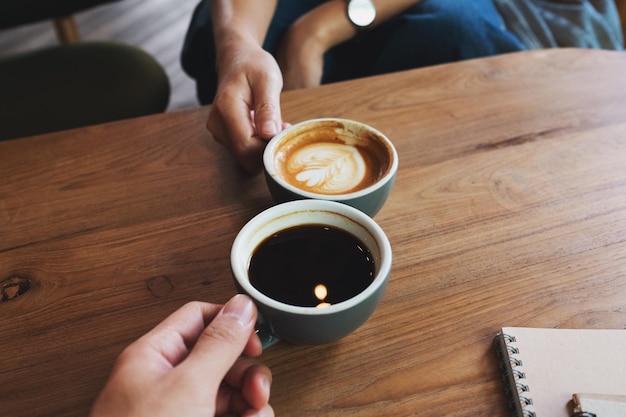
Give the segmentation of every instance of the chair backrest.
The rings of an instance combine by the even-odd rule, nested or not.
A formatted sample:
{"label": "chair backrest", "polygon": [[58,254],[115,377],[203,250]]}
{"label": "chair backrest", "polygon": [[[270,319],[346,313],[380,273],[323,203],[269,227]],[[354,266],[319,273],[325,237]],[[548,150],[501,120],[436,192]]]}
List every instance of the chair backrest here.
{"label": "chair backrest", "polygon": [[0,132],[0,140],[5,140],[161,112],[166,110],[170,93],[169,79],[163,67],[151,56],[139,48],[113,42],[78,42],[78,31],[74,25],[73,14],[106,3],[120,0],[0,0],[0,30],[12,28],[41,21],[53,21],[62,45],[37,48],[27,51],[0,57],[0,113],[4,116]]}
{"label": "chair backrest", "polygon": [[79,41],[79,34],[78,29],[73,18],[74,14],[97,6],[106,3],[114,2],[120,0],[10,0],[0,2],[0,30],[12,28],[28,24],[49,20],[53,21],[58,40],[62,43],[74,43]]}
{"label": "chair backrest", "polygon": [[86,41],[65,45],[57,45],[37,49],[0,58],[0,113],[2,120],[0,127],[0,141],[145,115],[162,112],[167,108],[170,92],[169,79],[163,68],[151,55],[136,47],[113,42]]}
{"label": "chair backrest", "polygon": [[102,4],[120,0],[11,0],[0,2],[0,29],[6,29],[36,22],[65,17]]}

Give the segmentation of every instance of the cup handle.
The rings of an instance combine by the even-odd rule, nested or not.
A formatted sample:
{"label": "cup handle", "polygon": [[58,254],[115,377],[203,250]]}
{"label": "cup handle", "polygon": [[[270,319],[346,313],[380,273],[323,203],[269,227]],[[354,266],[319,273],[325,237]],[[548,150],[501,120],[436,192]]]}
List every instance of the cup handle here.
{"label": "cup handle", "polygon": [[259,313],[256,324],[256,328],[255,332],[259,338],[261,342],[263,350],[270,347],[279,342],[280,339],[273,333],[270,323],[265,319],[261,313]]}

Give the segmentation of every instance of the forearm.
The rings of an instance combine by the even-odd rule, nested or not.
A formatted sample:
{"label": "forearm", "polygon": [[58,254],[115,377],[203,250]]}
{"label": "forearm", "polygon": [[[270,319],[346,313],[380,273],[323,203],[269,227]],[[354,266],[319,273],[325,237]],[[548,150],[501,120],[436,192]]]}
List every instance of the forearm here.
{"label": "forearm", "polygon": [[210,5],[215,37],[218,48],[224,43],[234,38],[238,38],[256,42],[258,45],[262,45],[272,18],[276,8],[277,0],[207,0]]}

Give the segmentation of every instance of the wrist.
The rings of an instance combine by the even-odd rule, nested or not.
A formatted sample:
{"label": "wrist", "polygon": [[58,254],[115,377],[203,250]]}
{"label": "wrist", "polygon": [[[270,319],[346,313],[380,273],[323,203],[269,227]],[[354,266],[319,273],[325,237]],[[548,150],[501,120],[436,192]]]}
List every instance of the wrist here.
{"label": "wrist", "polygon": [[373,0],[346,0],[347,5],[346,9],[346,13],[351,23],[359,30],[364,29],[372,25],[376,17],[376,9],[372,1]]}
{"label": "wrist", "polygon": [[217,50],[230,48],[239,46],[240,47],[247,47],[250,45],[261,47],[262,43],[262,39],[256,34],[254,30],[248,27],[243,29],[234,24],[233,25],[223,26],[219,29],[215,28],[214,35]]}
{"label": "wrist", "polygon": [[262,48],[255,38],[255,37],[248,34],[233,30],[231,31],[225,30],[218,36],[216,34],[216,59],[217,73],[220,74],[224,68],[229,68],[234,63],[241,63],[241,57],[248,55],[249,51],[261,49]]}

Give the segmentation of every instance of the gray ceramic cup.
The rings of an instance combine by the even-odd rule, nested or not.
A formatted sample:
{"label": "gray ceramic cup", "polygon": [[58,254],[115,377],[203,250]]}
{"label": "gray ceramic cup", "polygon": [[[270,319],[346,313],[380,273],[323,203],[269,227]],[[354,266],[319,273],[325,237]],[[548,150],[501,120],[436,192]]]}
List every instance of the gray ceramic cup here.
{"label": "gray ceramic cup", "polygon": [[[335,341],[347,335],[365,323],[376,308],[384,293],[391,269],[392,261],[392,252],[390,244],[384,232],[372,218],[360,211],[344,204],[329,201],[308,199],[279,204],[262,212],[249,221],[240,231],[234,240],[231,251],[231,267],[235,283],[239,291],[248,295],[254,300],[259,312],[257,330],[264,346],[269,346],[279,340],[283,340],[298,344],[323,344]],[[373,280],[365,289],[351,298],[322,308],[297,306],[278,301],[264,294],[251,284],[248,273],[250,260],[257,247],[268,237],[282,230],[308,224],[323,225],[346,231],[361,241],[370,250],[374,263]]]}
{"label": "gray ceramic cup", "polygon": [[272,196],[277,203],[300,199],[319,199],[341,202],[356,208],[373,217],[384,205],[392,189],[398,167],[398,155],[393,143],[381,132],[370,126],[356,121],[337,118],[325,118],[308,120],[291,126],[274,137],[266,146],[263,157],[265,178]]}

